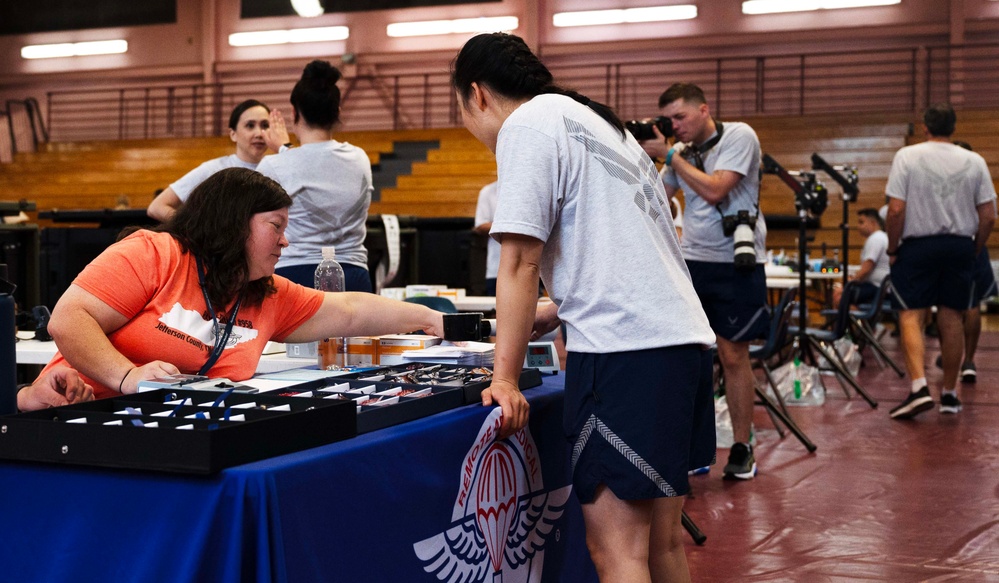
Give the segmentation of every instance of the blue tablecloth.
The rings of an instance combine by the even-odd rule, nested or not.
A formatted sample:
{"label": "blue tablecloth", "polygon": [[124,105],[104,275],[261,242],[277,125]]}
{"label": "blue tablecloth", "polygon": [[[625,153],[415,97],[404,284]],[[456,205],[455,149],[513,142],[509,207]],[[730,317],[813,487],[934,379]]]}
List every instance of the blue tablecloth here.
{"label": "blue tablecloth", "polygon": [[586,551],[579,502],[569,492],[569,447],[561,432],[563,375],[546,378],[542,386],[525,392],[532,406],[529,431],[502,443],[492,439],[493,409],[473,405],[333,444],[229,469],[209,478],[23,463],[0,463],[0,582],[241,581],[274,582],[563,581],[574,583],[597,580]]}

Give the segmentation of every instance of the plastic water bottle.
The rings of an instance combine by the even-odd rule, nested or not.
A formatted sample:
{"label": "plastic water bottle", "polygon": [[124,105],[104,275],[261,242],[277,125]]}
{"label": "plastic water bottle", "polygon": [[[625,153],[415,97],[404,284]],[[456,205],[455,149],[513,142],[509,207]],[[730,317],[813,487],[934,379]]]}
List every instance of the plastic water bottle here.
{"label": "plastic water bottle", "polygon": [[[342,267],[335,259],[335,247],[322,247],[323,260],[317,267],[314,278],[314,285],[315,289],[326,292],[340,292],[345,291],[345,279]],[[323,370],[342,370],[346,365],[346,338],[328,338],[319,342],[318,349],[318,367]]]}
{"label": "plastic water bottle", "polygon": [[796,354],[793,361],[793,393],[795,399],[801,399],[802,393],[802,388],[800,370],[800,356]]}

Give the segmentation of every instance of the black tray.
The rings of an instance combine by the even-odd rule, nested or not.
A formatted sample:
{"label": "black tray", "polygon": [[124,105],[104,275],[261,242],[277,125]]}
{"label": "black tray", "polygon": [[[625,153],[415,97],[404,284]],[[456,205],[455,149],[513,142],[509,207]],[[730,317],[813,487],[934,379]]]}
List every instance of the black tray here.
{"label": "black tray", "polygon": [[[408,364],[388,366],[349,375],[341,378],[355,378],[361,380],[382,375],[391,375],[428,369],[464,371],[471,375],[471,371],[481,367],[472,366],[429,363],[415,361]],[[490,386],[491,379],[477,381],[439,384],[433,384],[428,386],[450,386],[463,389],[463,404],[470,404],[481,403],[481,392]],[[522,370],[519,381],[519,389],[524,390],[538,386],[542,384],[541,374],[538,369],[529,368]],[[417,380],[417,384],[429,384]]]}
{"label": "black tray", "polygon": [[[225,395],[224,405],[233,414],[244,414],[245,421],[225,421],[223,407],[207,408],[196,405],[215,402],[220,393],[178,389],[163,389],[10,416],[0,417],[0,459],[36,461],[195,474],[211,474],[225,468],[334,442],[354,436],[357,432],[356,409],[352,402],[234,393]],[[142,414],[125,415],[114,413],[128,407],[142,410]],[[176,410],[176,417],[161,417],[150,414],[162,410]],[[165,405],[164,401],[190,399],[194,405]],[[258,409],[235,409],[233,405],[252,402],[259,404]],[[191,419],[186,416],[206,411],[212,419]],[[86,417],[87,423],[66,423],[67,419]],[[291,411],[277,411],[273,407],[290,405]],[[122,420],[123,425],[107,426],[104,422]],[[144,424],[156,422],[158,427],[136,426],[133,422]],[[192,425],[192,429],[175,429],[181,424]]]}
{"label": "black tray", "polygon": [[[328,401],[352,403],[357,409],[357,432],[360,434],[411,421],[465,405],[462,387],[414,385],[402,383],[380,382],[335,377],[328,380],[324,387],[316,386],[311,382],[307,389],[303,384],[287,388],[279,394],[284,396],[309,394],[311,400],[320,399]],[[374,385],[376,393],[397,387],[414,390],[431,389],[432,394],[420,397],[401,397],[398,402],[387,405],[358,405],[354,399],[361,396],[342,393],[344,401],[335,401],[332,397],[336,394],[323,391],[337,385],[346,385],[352,390]]]}

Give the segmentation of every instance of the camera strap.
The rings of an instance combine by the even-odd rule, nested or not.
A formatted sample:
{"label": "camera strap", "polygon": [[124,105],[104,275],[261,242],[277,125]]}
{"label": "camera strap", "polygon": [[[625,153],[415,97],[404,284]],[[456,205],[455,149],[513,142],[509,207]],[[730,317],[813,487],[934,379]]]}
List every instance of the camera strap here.
{"label": "camera strap", "polygon": [[692,158],[692,162],[701,172],[705,172],[703,161],[703,156],[718,144],[723,137],[724,129],[724,124],[719,121],[715,121],[716,131],[715,135],[701,145],[690,148]]}
{"label": "camera strap", "polygon": [[242,295],[237,299],[223,333],[220,335],[220,330],[219,323],[207,291],[204,276],[204,270],[202,262],[200,258],[196,256],[196,263],[199,282],[208,311],[211,316],[213,324],[212,332],[215,337],[214,346],[208,359],[199,371],[198,375],[204,376],[218,360],[222,353],[230,337],[234,323],[242,301]]}
{"label": "camera strap", "polygon": [[[715,135],[701,145],[691,148],[692,152],[692,163],[702,172],[706,172],[703,163],[703,156],[718,144],[722,138],[724,133],[724,124],[719,121],[715,121],[716,129]],[[757,215],[759,214],[759,190],[758,197],[754,207]],[[715,206],[719,214],[724,218],[724,213],[720,207],[721,203]]]}

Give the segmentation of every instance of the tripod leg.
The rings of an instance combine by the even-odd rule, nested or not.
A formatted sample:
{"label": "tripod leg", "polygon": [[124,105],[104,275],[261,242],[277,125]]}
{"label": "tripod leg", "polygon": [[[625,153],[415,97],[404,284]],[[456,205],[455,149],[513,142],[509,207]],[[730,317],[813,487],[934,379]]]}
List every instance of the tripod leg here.
{"label": "tripod leg", "polygon": [[[779,436],[782,440],[786,435],[786,431],[780,419],[775,415],[774,410],[772,410],[762,396],[761,396],[759,401],[755,404],[763,405],[767,412],[769,417]],[[758,388],[756,389],[758,396],[762,391]]]}
{"label": "tripod leg", "polygon": [[[785,438],[786,432],[782,423],[779,418],[775,416],[774,412],[767,401],[768,396],[758,384],[754,386],[754,390],[759,399],[755,404],[764,406],[771,420],[781,439]],[[762,366],[762,361],[758,363]],[[773,382],[769,384],[773,387]]]}
{"label": "tripod leg", "polygon": [[[877,408],[878,404],[856,381],[850,373],[837,362],[833,355],[826,351],[821,342],[810,337],[809,340],[812,343],[816,350],[820,352],[837,373],[839,378],[846,381],[859,394],[869,403],[872,408]],[[846,390],[844,385],[844,391]]]}
{"label": "tripod leg", "polygon": [[816,451],[816,446],[811,441],[789,416],[784,414],[774,402],[760,389],[756,387],[756,393],[762,400],[764,405],[772,417],[776,416],[795,436],[806,448],[807,451],[812,452]]}
{"label": "tripod leg", "polygon": [[[823,357],[830,368],[823,369],[819,365],[817,358],[812,353],[813,365],[820,369],[820,380],[828,395],[828,390],[822,379],[821,370],[832,370],[838,375],[845,374],[851,379],[846,371],[841,371],[838,367],[838,363],[834,362],[829,354],[822,348],[821,343],[809,336],[808,341],[809,351],[815,350]],[[839,384],[845,395],[848,400],[853,399],[847,387],[848,384],[839,379]]]}
{"label": "tripod leg", "polygon": [[861,333],[868,339],[868,344],[874,351],[876,355],[879,355],[879,361],[885,362],[894,369],[901,379],[905,374],[898,364],[888,355],[866,322],[862,322],[860,329]]}
{"label": "tripod leg", "polygon": [[707,538],[705,534],[703,533],[686,513],[685,511],[682,511],[681,516],[681,523],[684,528],[690,535],[695,543],[700,546],[704,544]]}
{"label": "tripod leg", "polygon": [[779,405],[781,410],[785,415],[790,417],[790,414],[788,410],[784,399],[773,378],[770,370],[766,363],[762,361],[761,365],[765,375],[769,383],[773,390],[774,395],[774,399]]}

